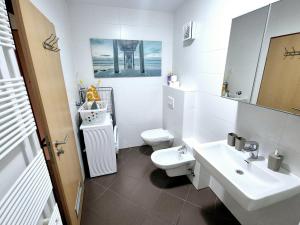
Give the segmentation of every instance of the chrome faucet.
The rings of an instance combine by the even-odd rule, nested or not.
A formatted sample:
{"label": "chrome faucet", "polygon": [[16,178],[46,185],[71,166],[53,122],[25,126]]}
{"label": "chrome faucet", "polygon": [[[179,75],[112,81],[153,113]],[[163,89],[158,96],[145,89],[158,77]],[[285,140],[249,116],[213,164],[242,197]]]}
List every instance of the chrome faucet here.
{"label": "chrome faucet", "polygon": [[250,159],[258,159],[259,147],[259,143],[255,141],[246,141],[243,149],[245,152],[249,152],[250,154]]}
{"label": "chrome faucet", "polygon": [[185,154],[187,152],[187,148],[186,145],[181,146],[177,151],[180,153],[178,154]]}

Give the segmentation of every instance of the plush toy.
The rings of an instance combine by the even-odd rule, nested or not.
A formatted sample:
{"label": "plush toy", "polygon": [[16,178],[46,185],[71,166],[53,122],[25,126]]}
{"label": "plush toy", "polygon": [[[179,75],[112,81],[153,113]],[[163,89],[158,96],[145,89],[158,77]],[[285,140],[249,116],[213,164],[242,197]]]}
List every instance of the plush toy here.
{"label": "plush toy", "polygon": [[91,85],[87,92],[86,97],[88,102],[93,101],[99,101],[101,100],[99,95],[97,91],[95,86]]}

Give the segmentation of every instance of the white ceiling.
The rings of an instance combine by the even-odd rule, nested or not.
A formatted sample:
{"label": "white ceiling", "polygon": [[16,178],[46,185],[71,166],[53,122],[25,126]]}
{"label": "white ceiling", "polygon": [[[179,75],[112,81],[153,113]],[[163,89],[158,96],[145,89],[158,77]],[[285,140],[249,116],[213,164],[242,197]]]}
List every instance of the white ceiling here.
{"label": "white ceiling", "polygon": [[94,3],[105,6],[116,7],[126,8],[141,9],[148,10],[165,11],[172,12],[176,10],[185,0],[67,0],[70,2]]}

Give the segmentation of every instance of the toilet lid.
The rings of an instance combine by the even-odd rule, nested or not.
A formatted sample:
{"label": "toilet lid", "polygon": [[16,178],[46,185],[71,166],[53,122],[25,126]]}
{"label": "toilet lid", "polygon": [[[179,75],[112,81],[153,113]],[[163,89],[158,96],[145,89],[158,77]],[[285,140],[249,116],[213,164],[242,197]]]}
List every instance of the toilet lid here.
{"label": "toilet lid", "polygon": [[161,129],[154,129],[152,130],[148,130],[143,132],[142,135],[143,138],[154,141],[160,141],[169,140],[174,138],[174,136],[170,134],[167,130]]}

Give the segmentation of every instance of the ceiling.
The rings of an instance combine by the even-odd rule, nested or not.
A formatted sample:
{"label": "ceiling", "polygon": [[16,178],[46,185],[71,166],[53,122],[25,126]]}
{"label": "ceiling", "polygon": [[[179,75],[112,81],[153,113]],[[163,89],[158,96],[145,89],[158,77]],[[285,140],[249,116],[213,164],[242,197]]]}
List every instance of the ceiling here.
{"label": "ceiling", "polygon": [[98,4],[103,6],[116,7],[126,8],[141,9],[148,10],[163,11],[172,12],[176,10],[185,0],[67,0],[70,2],[74,2],[91,3]]}

